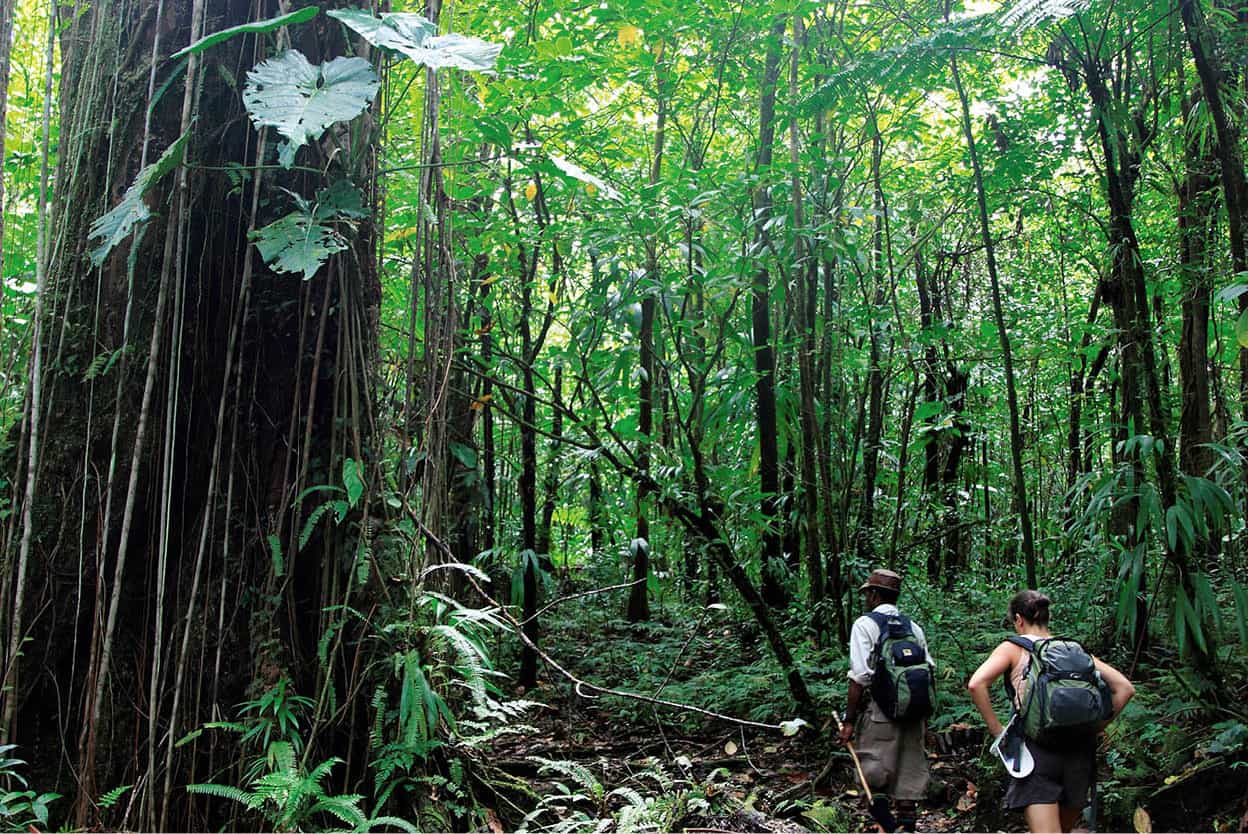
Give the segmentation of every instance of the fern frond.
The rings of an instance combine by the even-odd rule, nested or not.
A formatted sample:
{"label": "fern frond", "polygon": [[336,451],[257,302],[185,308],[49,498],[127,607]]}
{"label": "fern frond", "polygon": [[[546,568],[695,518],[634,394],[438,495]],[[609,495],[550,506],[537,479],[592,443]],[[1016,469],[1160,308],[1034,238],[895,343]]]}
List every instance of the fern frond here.
{"label": "fern frond", "polygon": [[374,712],[374,720],[370,732],[369,740],[371,749],[380,748],[384,742],[384,727],[387,703],[387,694],[384,686],[378,685],[375,690],[370,705]]}
{"label": "fern frond", "polygon": [[1085,10],[1089,4],[1088,0],[1020,0],[1001,13],[1000,20],[1003,25],[1017,33],[1021,30],[1033,28],[1041,24],[1070,17]]}
{"label": "fern frond", "polygon": [[297,768],[293,746],[289,742],[283,741],[270,743],[267,753],[267,757],[274,771],[281,771],[294,772]]}
{"label": "fern frond", "polygon": [[671,791],[674,785],[674,781],[661,766],[656,763],[648,767],[644,770],[637,773],[634,778],[639,781],[648,778],[653,780],[658,786],[661,792],[666,793]]}
{"label": "fern frond", "polygon": [[411,823],[403,819],[392,816],[378,816],[366,821],[365,825],[355,830],[360,831],[377,831],[383,826],[389,826],[411,834],[419,834],[419,829]]}
{"label": "fern frond", "polygon": [[98,801],[99,805],[104,808],[112,808],[125,793],[133,787],[133,785],[121,785],[110,790],[101,796]]}
{"label": "fern frond", "polygon": [[867,53],[832,75],[808,100],[817,107],[829,107],[843,95],[857,95],[864,84],[899,95],[927,88],[944,80],[947,74],[949,58],[959,52],[982,47],[992,39],[1001,36],[1000,25],[994,15],[981,15],[953,20],[905,43]]}
{"label": "fern frond", "polygon": [[602,800],[604,796],[604,789],[602,785],[590,770],[580,763],[564,760],[553,760],[537,756],[530,756],[526,759],[540,764],[539,772],[555,772],[571,778],[598,801]]}
{"label": "fern frond", "polygon": [[343,760],[337,757],[332,757],[317,765],[308,775],[309,780],[318,785],[323,781],[336,764],[342,763]]}
{"label": "fern frond", "polygon": [[471,693],[474,704],[484,704],[486,699],[486,688],[485,673],[489,666],[484,650],[453,626],[440,625],[432,628],[431,632],[440,638],[455,651],[460,661],[456,668],[462,676],[465,684]]}
{"label": "fern frond", "polygon": [[614,789],[607,794],[607,798],[616,797],[623,797],[630,805],[645,808],[646,802],[639,792],[632,788],[623,786]]}
{"label": "fern frond", "polygon": [[237,787],[212,783],[186,785],[186,789],[188,793],[212,796],[227,799],[252,807],[253,794]]}
{"label": "fern frond", "polygon": [[331,797],[325,797],[312,806],[309,810],[309,815],[323,812],[331,815],[355,829],[365,827],[369,821],[359,807],[359,803],[364,797],[358,794]]}

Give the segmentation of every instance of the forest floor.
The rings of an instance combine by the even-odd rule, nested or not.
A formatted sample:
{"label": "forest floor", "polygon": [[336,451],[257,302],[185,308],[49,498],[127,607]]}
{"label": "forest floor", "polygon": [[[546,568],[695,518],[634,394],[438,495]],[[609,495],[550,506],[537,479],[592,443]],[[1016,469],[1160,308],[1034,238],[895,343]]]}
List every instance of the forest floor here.
{"label": "forest floor", "polygon": [[[543,705],[526,717],[527,731],[498,738],[489,749],[491,765],[525,782],[547,807],[544,816],[532,816],[528,828],[587,830],[614,817],[614,831],[634,827],[705,834],[720,832],[874,831],[848,752],[834,743],[830,713],[820,735],[808,728],[792,737],[616,697],[585,698],[553,670],[545,670],[537,688],[518,695]],[[749,622],[731,621],[731,614],[660,604],[652,622],[629,625],[621,621],[622,600],[600,600],[562,618],[543,635],[543,647],[580,678],[599,684],[771,723],[792,717],[781,677]],[[1161,831],[1244,831],[1248,826],[1248,765],[1209,750],[1209,719],[1180,710],[1178,721],[1143,715],[1123,724],[1100,757],[1100,830],[1130,830],[1135,824]],[[1021,815],[1002,810],[1006,775],[986,750],[985,735],[959,687],[941,701],[942,713],[929,729],[927,741],[932,780],[920,816],[920,831],[1025,831]],[[845,661],[820,659],[841,653],[814,649],[793,627],[794,643],[818,703],[843,705]],[[1170,707],[1177,699],[1159,699],[1142,680],[1144,712]],[[504,819],[498,830],[517,828],[523,818]],[[955,684],[966,671],[949,669],[946,676]],[[498,646],[504,664],[508,650]]]}
{"label": "forest floor", "polygon": [[[672,829],[697,834],[735,832],[874,831],[848,753],[805,735],[791,738],[719,724],[695,733],[667,733],[660,719],[628,726],[611,719],[606,708],[553,704],[532,724],[538,732],[495,745],[495,766],[528,779],[539,793],[553,789],[558,773],[543,778],[531,757],[581,764],[590,770],[608,791],[631,786],[637,791],[688,791],[708,802],[668,819]],[[982,806],[976,777],[982,734],[959,729],[929,737],[932,784],[920,814],[920,831],[942,832],[969,830],[1020,831],[1021,821]]]}

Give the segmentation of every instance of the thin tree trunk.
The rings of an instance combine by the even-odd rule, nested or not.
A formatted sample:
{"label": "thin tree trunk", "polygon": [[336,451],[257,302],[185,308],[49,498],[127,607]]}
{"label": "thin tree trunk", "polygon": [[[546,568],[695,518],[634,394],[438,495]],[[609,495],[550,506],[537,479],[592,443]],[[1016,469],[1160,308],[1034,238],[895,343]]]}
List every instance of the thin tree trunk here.
{"label": "thin tree trunk", "polygon": [[[16,3],[7,1],[0,4],[0,162],[8,158],[5,149],[7,134],[7,96],[10,74],[14,10]],[[0,278],[4,275],[5,252],[4,245],[5,215],[5,199],[4,176],[0,176]],[[3,283],[0,283],[0,301],[4,295]],[[3,333],[3,322],[0,322],[0,333]]]}
{"label": "thin tree trunk", "polygon": [[553,382],[551,438],[549,442],[549,453],[547,458],[542,510],[537,533],[537,553],[551,555],[553,517],[556,507],[560,482],[560,470],[559,459],[561,443],[559,439],[562,435],[564,410],[562,398],[563,372],[562,366],[556,366]]}
{"label": "thin tree trunk", "polygon": [[[1214,36],[1197,0],[1180,0],[1179,8],[1206,104],[1215,129],[1217,157],[1220,169],[1228,223],[1232,268],[1236,276],[1248,271],[1248,247],[1245,240],[1245,211],[1248,204],[1248,178],[1243,161],[1239,127],[1228,111],[1221,87],[1227,73],[1213,64]],[[1248,348],[1241,346],[1239,352],[1241,413],[1248,420]],[[1241,314],[1248,310],[1248,293],[1238,296]]]}
{"label": "thin tree trunk", "polygon": [[877,489],[878,469],[883,433],[884,385],[883,353],[881,344],[882,330],[875,313],[883,309],[885,302],[885,267],[887,240],[887,208],[882,187],[881,172],[883,142],[874,111],[870,116],[871,126],[871,174],[873,191],[874,225],[872,240],[871,277],[874,289],[869,305],[873,309],[869,330],[869,365],[867,377],[867,431],[863,449],[863,482],[860,518],[856,534],[856,550],[860,561],[870,563],[876,556],[875,527],[875,494]]}
{"label": "thin tree trunk", "polygon": [[769,30],[759,109],[759,143],[754,170],[761,181],[753,193],[754,231],[754,252],[759,262],[755,269],[752,287],[752,330],[756,378],[755,389],[756,423],[760,457],[759,463],[762,519],[765,524],[762,536],[762,597],[772,607],[787,607],[789,600],[784,581],[781,534],[778,528],[777,507],[780,490],[779,479],[778,434],[775,388],[776,361],[771,341],[770,274],[766,265],[770,236],[767,226],[773,208],[768,185],[773,156],[776,92],[780,69],[782,40],[787,26],[786,18],[776,17]]}
{"label": "thin tree trunk", "polygon": [[1010,339],[1004,315],[993,240],[990,227],[983,176],[973,132],[968,100],[962,85],[955,58],[951,58],[952,76],[961,105],[963,130],[974,177],[981,235],[983,241],[992,294],[993,312],[1000,339],[1010,421],[1010,436],[1015,500],[1018,508],[1028,588],[1038,587],[1036,556],[1023,465],[1023,449]]}
{"label": "thin tree trunk", "polygon": [[[661,292],[662,280],[658,260],[658,241],[653,234],[645,240],[646,260],[645,283],[642,288],[641,319],[639,338],[640,351],[639,408],[638,429],[641,435],[637,464],[643,473],[648,473],[653,432],[654,397],[657,366],[655,350],[656,295]],[[626,614],[629,622],[638,622],[650,619],[649,588],[651,538],[647,508],[649,494],[647,486],[638,485],[636,499],[636,527],[631,556],[633,560],[632,585],[629,591]],[[667,102],[663,50],[661,45],[655,63],[657,91],[657,114],[648,184],[655,190],[661,178],[666,131]]]}
{"label": "thin tree trunk", "polygon": [[[532,287],[530,281],[524,280],[520,321],[522,352],[525,359],[522,374],[521,470],[518,486],[521,506],[522,609],[525,635],[536,644],[540,641],[540,632],[537,618],[539,570],[536,535],[536,392],[532,362],[534,357],[533,342],[529,320],[532,313]],[[533,687],[537,682],[538,660],[536,652],[526,644],[521,649],[521,661],[517,684],[527,689]]]}
{"label": "thin tree trunk", "polygon": [[[794,232],[794,270],[799,282],[797,298],[799,338],[798,367],[800,397],[801,455],[801,514],[805,564],[812,616],[811,626],[816,647],[822,644],[826,629],[826,616],[823,609],[825,585],[819,534],[820,520],[816,448],[818,431],[816,414],[817,382],[815,373],[816,321],[818,290],[818,260],[807,253],[797,116],[793,115],[790,121],[790,163],[793,169],[791,182]],[[789,99],[794,102],[799,100],[798,80],[801,51],[805,44],[805,33],[801,14],[793,17],[794,44],[789,71]]]}
{"label": "thin tree trunk", "polygon": [[[33,511],[38,477],[43,394],[43,332],[49,250],[47,227],[53,63],[57,15],[56,3],[49,6],[48,40],[46,46],[39,191],[37,213],[36,276],[36,301],[32,337],[26,479],[22,511],[22,531],[14,585],[8,649],[5,662],[2,684],[5,706],[0,725],[0,739],[8,740],[11,734],[18,695],[17,670],[24,634],[25,583],[34,529]],[[4,14],[9,18],[8,27],[11,36],[13,10],[11,4]],[[5,40],[6,72],[9,43]]]}

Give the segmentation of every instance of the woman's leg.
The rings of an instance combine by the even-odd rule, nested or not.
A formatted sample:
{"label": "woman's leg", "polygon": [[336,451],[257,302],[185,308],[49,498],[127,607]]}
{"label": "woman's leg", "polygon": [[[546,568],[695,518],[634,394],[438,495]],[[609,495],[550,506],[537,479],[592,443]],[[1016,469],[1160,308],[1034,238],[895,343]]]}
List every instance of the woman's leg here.
{"label": "woman's leg", "polygon": [[1065,830],[1062,828],[1059,807],[1055,802],[1048,804],[1034,804],[1024,807],[1024,817],[1031,834],[1059,834]]}
{"label": "woman's leg", "polygon": [[1078,823],[1082,815],[1083,808],[1063,806],[1059,806],[1061,829],[1064,833],[1073,831],[1075,824]]}

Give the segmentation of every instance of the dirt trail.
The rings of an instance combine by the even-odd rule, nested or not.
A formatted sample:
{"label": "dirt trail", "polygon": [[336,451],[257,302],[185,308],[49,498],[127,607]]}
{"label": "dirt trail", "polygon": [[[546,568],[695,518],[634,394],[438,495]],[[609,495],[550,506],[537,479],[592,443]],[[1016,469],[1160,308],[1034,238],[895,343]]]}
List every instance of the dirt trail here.
{"label": "dirt trail", "polygon": [[[659,793],[658,781],[645,775],[659,771],[680,786],[696,786],[714,800],[708,813],[681,818],[677,829],[696,834],[735,831],[797,832],[815,830],[874,830],[847,751],[806,733],[791,738],[720,725],[692,733],[676,732],[659,719],[643,725],[622,724],[605,709],[553,704],[530,722],[539,732],[500,740],[493,747],[492,765],[530,782],[539,795],[552,788],[559,775],[543,774],[534,757],[585,765],[608,791],[622,786]],[[929,734],[929,754],[933,776],[929,797],[921,809],[920,830],[941,832],[963,830],[1020,830],[1021,822],[999,812],[999,787],[976,785],[983,734],[962,725],[937,735]],[[832,758],[825,782],[813,787],[811,783]]]}

